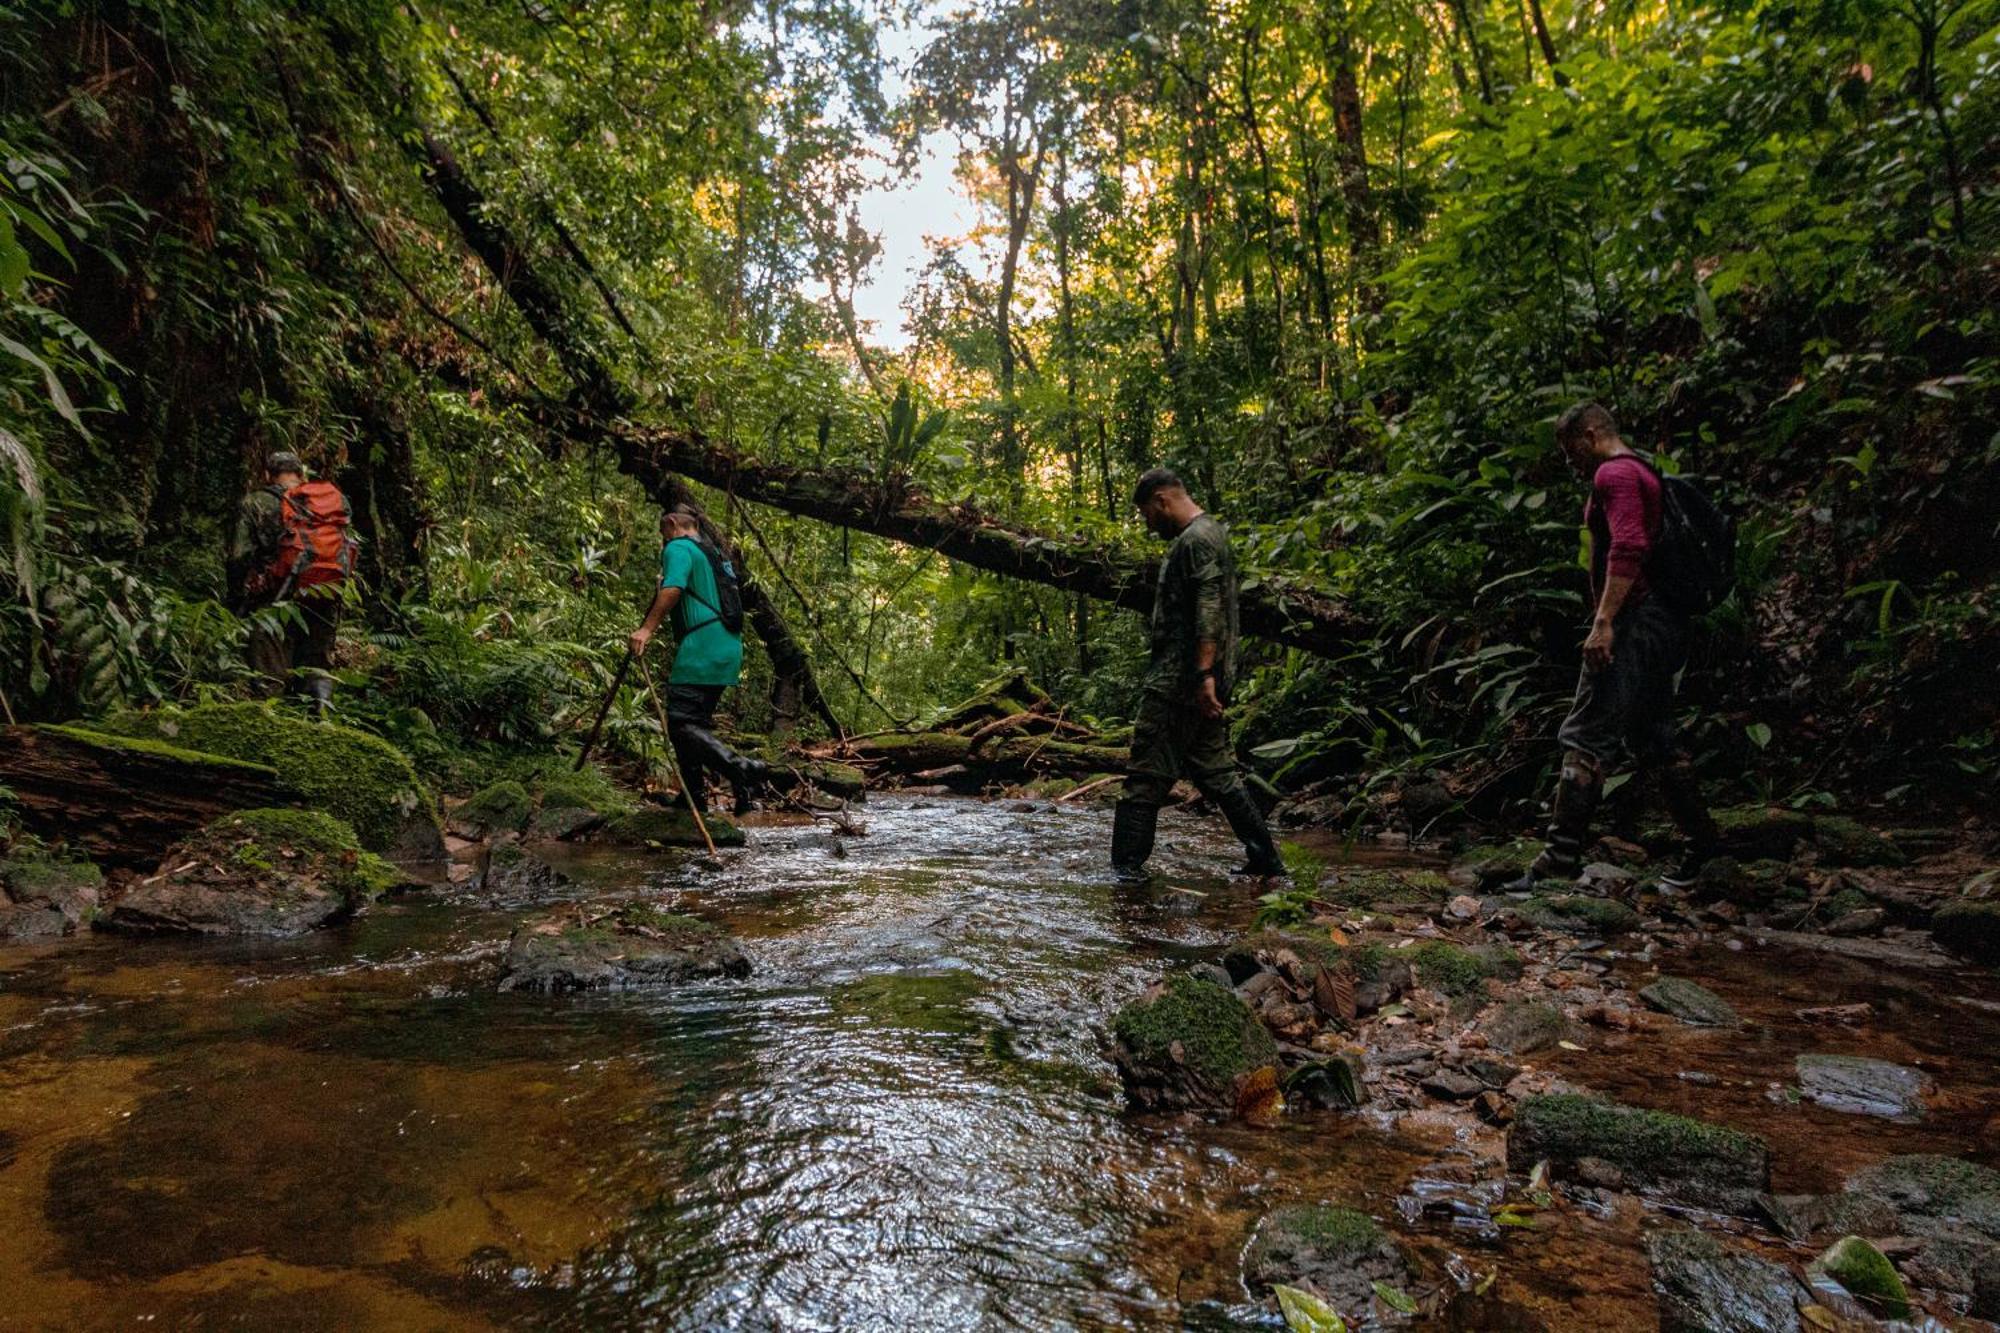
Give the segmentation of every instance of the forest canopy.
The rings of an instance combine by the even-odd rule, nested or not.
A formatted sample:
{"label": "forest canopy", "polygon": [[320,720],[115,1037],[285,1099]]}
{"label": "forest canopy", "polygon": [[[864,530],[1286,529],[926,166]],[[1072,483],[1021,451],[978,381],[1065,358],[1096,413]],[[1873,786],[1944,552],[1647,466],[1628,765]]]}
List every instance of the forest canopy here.
{"label": "forest canopy", "polygon": [[[1993,779],[2000,470],[1995,253],[2000,73],[1996,0],[1687,4],[1370,0],[914,5],[793,3],[82,0],[0,10],[0,698],[10,719],[58,720],[232,690],[248,625],[228,604],[224,558],[237,503],[273,449],[295,450],[354,500],[363,560],[341,664],[347,717],[422,756],[477,743],[543,744],[584,724],[656,573],[655,504],[691,499],[747,562],[761,655],[735,705],[741,728],[874,731],[923,719],[1007,665],[1107,729],[1128,714],[1142,661],[1147,547],[1128,502],[1138,472],[1166,463],[1232,528],[1256,615],[1236,739],[1279,787],[1348,792],[1398,774],[1455,772],[1461,797],[1529,795],[1566,696],[1585,613],[1574,487],[1549,439],[1560,408],[1596,396],[1663,469],[1704,476],[1741,522],[1739,589],[1709,620],[1690,683],[1701,760],[1766,794]],[[859,202],[943,142],[977,224],[933,243],[901,333],[869,326],[855,302],[881,265]],[[636,738],[647,724],[636,702],[612,726]]]}

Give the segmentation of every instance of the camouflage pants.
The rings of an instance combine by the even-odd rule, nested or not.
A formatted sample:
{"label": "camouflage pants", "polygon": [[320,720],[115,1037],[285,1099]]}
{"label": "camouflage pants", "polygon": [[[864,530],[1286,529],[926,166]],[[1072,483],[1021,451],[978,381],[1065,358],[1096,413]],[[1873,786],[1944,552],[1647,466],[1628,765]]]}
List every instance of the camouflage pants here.
{"label": "camouflage pants", "polygon": [[295,603],[301,624],[288,619],[274,631],[252,629],[245,654],[251,668],[265,678],[266,691],[275,694],[291,686],[294,669],[329,670],[343,608],[338,597],[302,597]]}
{"label": "camouflage pants", "polygon": [[1150,685],[1143,694],[1133,736],[1128,774],[1122,787],[1127,800],[1154,805],[1164,805],[1175,781],[1185,777],[1212,800],[1218,792],[1241,785],[1240,772],[1230,743],[1226,718],[1204,718],[1197,707],[1168,690]]}

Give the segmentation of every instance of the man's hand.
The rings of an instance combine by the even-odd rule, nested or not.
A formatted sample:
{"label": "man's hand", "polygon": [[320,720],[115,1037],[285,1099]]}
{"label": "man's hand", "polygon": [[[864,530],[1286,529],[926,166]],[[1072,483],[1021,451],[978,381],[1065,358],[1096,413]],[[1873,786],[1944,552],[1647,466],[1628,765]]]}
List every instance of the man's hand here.
{"label": "man's hand", "polygon": [[1205,675],[1201,679],[1196,691],[1195,702],[1197,709],[1202,717],[1212,720],[1224,717],[1224,706],[1217,691],[1216,680],[1213,675]]}
{"label": "man's hand", "polygon": [[632,632],[628,639],[628,645],[631,652],[634,656],[642,656],[654,632],[650,629],[643,627]]}
{"label": "man's hand", "polygon": [[1611,620],[1600,617],[1594,620],[1591,629],[1582,646],[1584,661],[1591,671],[1600,671],[1611,663],[1613,655],[1614,632]]}

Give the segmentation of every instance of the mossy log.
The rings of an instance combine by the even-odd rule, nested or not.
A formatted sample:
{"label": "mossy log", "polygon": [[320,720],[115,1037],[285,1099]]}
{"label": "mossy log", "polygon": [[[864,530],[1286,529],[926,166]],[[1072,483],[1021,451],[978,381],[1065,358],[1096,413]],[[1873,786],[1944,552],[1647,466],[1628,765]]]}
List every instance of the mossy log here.
{"label": "mossy log", "polygon": [[1125,748],[1025,736],[990,737],[976,744],[971,736],[946,732],[887,733],[853,742],[848,753],[857,761],[901,776],[963,764],[993,779],[1012,780],[1049,774],[1090,775],[1124,771],[1129,756]]}
{"label": "mossy log", "polygon": [[16,726],[0,729],[0,784],[9,788],[28,828],[43,838],[67,841],[108,867],[151,868],[163,849],[234,810],[288,805],[294,801],[273,768],[177,747],[160,741],[119,737],[70,726]]}

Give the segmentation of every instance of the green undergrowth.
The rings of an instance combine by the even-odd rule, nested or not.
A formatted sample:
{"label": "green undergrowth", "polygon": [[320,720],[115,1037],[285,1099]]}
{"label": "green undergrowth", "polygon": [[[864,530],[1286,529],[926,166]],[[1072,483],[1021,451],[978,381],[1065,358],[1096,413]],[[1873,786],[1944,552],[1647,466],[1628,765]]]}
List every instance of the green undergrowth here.
{"label": "green undergrowth", "polygon": [[302,855],[314,861],[332,887],[369,900],[403,885],[407,878],[388,862],[362,847],[356,831],[343,820],[320,811],[277,808],[259,808],[232,813],[210,825],[191,843],[224,850],[226,862],[249,871],[270,872],[293,868],[295,857]]}

